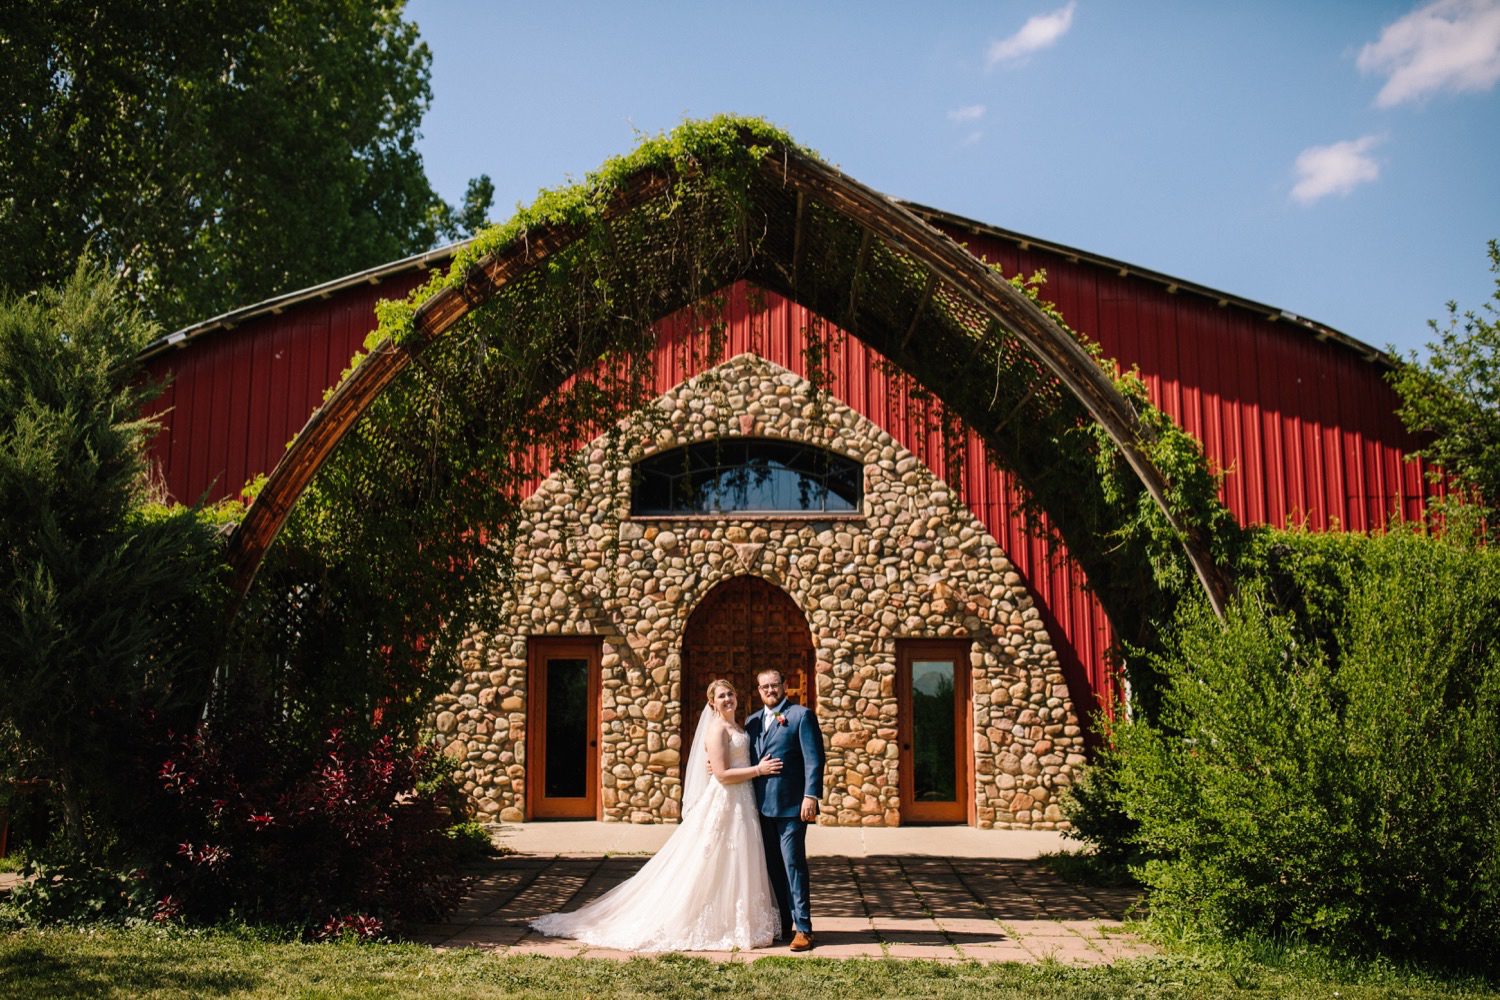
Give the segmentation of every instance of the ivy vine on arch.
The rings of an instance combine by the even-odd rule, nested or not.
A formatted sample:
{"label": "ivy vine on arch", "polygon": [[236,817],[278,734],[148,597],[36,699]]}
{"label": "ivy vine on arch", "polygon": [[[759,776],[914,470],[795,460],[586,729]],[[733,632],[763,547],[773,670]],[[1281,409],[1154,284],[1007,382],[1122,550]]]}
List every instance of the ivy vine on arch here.
{"label": "ivy vine on arch", "polygon": [[[550,192],[461,251],[453,265],[403,301],[383,304],[366,349],[292,444],[230,539],[234,587],[260,632],[299,642],[307,631],[285,621],[310,603],[397,600],[390,614],[334,631],[391,657],[402,643],[460,642],[465,630],[487,619],[480,579],[506,572],[500,541],[510,537],[539,452],[558,453],[609,428],[650,399],[655,321],[741,279],[781,294],[872,346],[978,432],[1079,561],[1121,637],[1139,645],[1185,591],[1197,587],[1218,611],[1224,606],[1236,533],[1199,448],[1146,400],[1138,382],[1114,372],[1027,287],[1012,283],[902,207],[821,162],[780,131],[758,120],[720,116],[645,140],[577,185]],[[265,559],[271,581],[252,587]],[[426,670],[414,657],[407,673]]]}

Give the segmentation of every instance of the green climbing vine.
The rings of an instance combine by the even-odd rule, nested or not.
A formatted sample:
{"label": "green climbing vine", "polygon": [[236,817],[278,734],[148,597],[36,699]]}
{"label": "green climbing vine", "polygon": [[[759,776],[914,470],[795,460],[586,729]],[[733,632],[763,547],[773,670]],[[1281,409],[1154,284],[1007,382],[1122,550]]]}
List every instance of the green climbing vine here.
{"label": "green climbing vine", "polygon": [[[695,341],[710,357],[722,354],[725,335],[715,291],[746,269],[757,248],[747,225],[749,178],[768,149],[791,140],[765,123],[727,118],[686,124],[669,135],[647,138],[630,154],[610,160],[579,184],[548,192],[462,250],[449,268],[400,301],[382,303],[366,351],[388,340],[402,346],[416,343],[418,306],[444,290],[467,288],[480,261],[493,254],[522,250],[537,233],[564,226],[576,239],[519,274],[420,353],[405,372],[373,403],[295,505],[237,621],[233,677],[220,697],[259,705],[293,725],[322,726],[331,713],[353,708],[356,727],[376,718],[416,734],[435,693],[449,686],[465,640],[473,631],[494,628],[508,565],[506,558],[529,486],[551,469],[580,473],[577,446],[602,434],[611,460],[617,460],[651,428],[632,420],[628,440],[620,418],[642,409],[653,393],[654,322],[676,305],[689,305],[704,335]],[[618,212],[616,198],[645,174],[665,185],[662,193],[637,211]]]}
{"label": "green climbing vine", "polygon": [[[321,725],[336,706],[417,733],[435,693],[453,684],[469,635],[495,627],[522,500],[545,471],[569,468],[581,444],[603,435],[609,462],[622,460],[650,428],[624,416],[650,412],[658,319],[688,307],[703,359],[721,358],[726,340],[720,290],[739,280],[793,297],[819,316],[803,362],[815,387],[828,386],[827,337],[835,326],[865,340],[900,367],[937,429],[958,477],[966,424],[986,438],[990,454],[1020,480],[1031,525],[1068,542],[1127,643],[1145,644],[1193,583],[1175,530],[1130,473],[1114,446],[1022,344],[915,261],[814,199],[798,210],[796,235],[767,202],[788,196],[767,178],[764,162],[800,149],[781,131],[759,120],[719,116],[646,139],[574,185],[547,192],[462,250],[451,266],[400,301],[382,304],[367,350],[387,342],[419,350],[412,364],[375,400],[296,504],[237,622],[235,677],[222,694],[264,706],[291,724]],[[1152,457],[1168,476],[1177,523],[1201,526],[1229,559],[1235,532],[1200,449],[1147,402],[1137,380],[1116,378],[1150,429]],[[418,323],[420,306],[437,295],[458,293],[484,299],[429,345]],[[497,290],[486,287],[480,265],[546,238],[554,242],[542,261],[515,270]],[[1012,282],[1061,322],[1040,296],[1041,275]],[[624,206],[622,198],[653,184],[653,196]]]}

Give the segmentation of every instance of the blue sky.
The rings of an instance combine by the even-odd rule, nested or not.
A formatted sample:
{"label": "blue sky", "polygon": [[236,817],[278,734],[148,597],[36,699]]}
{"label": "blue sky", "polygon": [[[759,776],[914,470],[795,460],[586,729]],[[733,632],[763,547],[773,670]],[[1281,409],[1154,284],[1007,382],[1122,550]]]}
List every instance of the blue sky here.
{"label": "blue sky", "polygon": [[885,193],[1140,265],[1289,310],[1378,346],[1418,349],[1449,299],[1476,308],[1495,290],[1484,249],[1500,224],[1500,0],[1215,3],[1078,0],[972,3],[476,3],[412,0],[407,10],[433,52],[433,98],[421,147],[430,178],[449,201],[460,198],[468,177],[487,172],[496,184],[495,218],[631,148],[638,134],[669,130],[683,119],[729,112],[765,117],[859,180]]}

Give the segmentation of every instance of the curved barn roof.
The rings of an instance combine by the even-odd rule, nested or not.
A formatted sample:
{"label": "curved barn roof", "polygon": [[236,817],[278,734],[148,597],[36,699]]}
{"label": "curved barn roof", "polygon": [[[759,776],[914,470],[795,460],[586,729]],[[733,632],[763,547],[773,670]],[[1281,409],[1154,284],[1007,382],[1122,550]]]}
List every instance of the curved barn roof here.
{"label": "curved barn roof", "polygon": [[[1366,361],[1385,368],[1394,367],[1395,361],[1384,351],[1332,327],[1281,308],[1118,259],[978,221],[915,202],[891,199],[895,203],[949,234],[966,233],[995,239],[1025,250],[1036,248],[1074,262],[1098,267],[1124,278],[1140,280],[1166,289],[1170,293],[1201,297],[1221,306],[1241,309],[1272,322],[1279,322],[1305,332],[1316,340],[1344,347]],[[445,268],[474,240],[459,241],[230,310],[165,334],[149,343],[141,353],[147,359],[206,335],[232,330],[250,320],[267,315],[277,315],[303,302],[329,299],[346,289],[367,285],[377,285],[395,277]]]}

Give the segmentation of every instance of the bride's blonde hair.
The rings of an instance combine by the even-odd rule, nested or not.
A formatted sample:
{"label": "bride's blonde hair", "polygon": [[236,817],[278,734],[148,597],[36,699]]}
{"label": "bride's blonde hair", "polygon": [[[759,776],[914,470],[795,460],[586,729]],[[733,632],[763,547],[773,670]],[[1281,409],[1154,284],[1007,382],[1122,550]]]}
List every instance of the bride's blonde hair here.
{"label": "bride's blonde hair", "polygon": [[716,690],[721,689],[727,689],[732,693],[736,693],[732,684],[726,679],[720,678],[712,681],[707,685],[706,694],[706,701],[711,704],[714,699]]}

